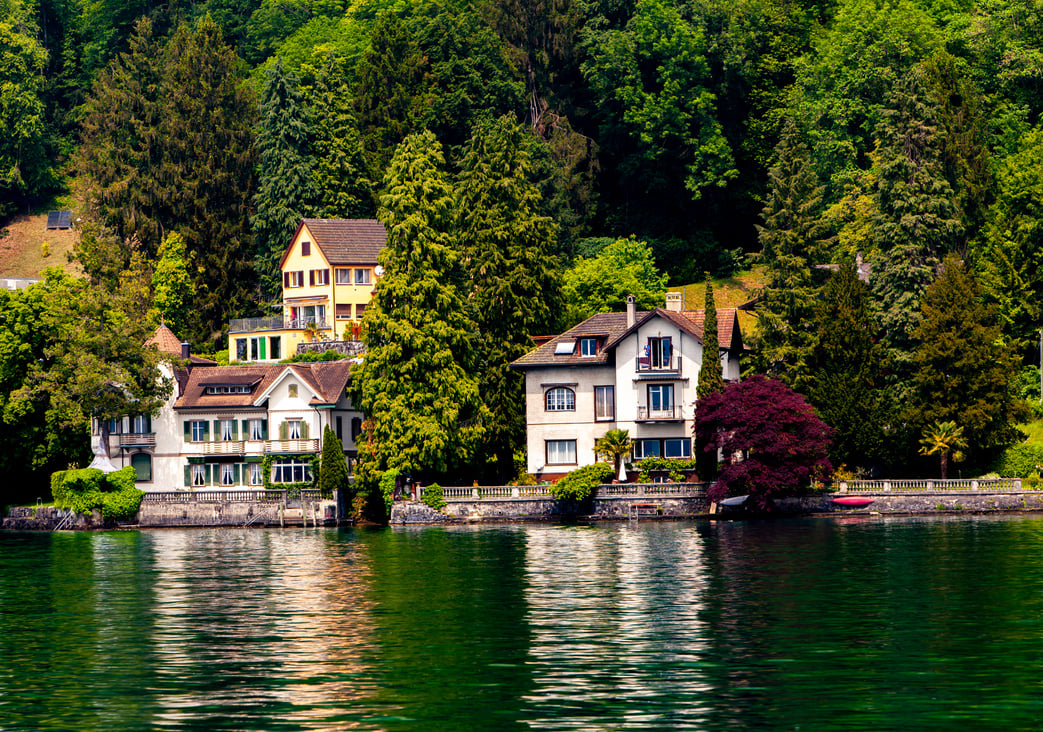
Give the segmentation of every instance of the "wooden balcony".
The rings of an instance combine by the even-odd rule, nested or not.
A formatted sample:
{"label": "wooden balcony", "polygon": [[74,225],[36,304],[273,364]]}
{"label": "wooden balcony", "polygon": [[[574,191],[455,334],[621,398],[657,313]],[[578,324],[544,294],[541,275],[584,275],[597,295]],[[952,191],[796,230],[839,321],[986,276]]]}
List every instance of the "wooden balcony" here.
{"label": "wooden balcony", "polygon": [[264,451],[270,454],[317,453],[320,449],[320,439],[305,439],[271,440],[265,441]]}
{"label": "wooden balcony", "polygon": [[192,443],[199,447],[201,452],[206,455],[241,455],[245,454],[245,443],[241,440],[229,440],[227,441],[217,441],[197,443]]}
{"label": "wooden balcony", "polygon": [[132,433],[128,434],[118,434],[119,447],[123,448],[146,447],[155,447],[156,441],[156,437],[155,433]]}

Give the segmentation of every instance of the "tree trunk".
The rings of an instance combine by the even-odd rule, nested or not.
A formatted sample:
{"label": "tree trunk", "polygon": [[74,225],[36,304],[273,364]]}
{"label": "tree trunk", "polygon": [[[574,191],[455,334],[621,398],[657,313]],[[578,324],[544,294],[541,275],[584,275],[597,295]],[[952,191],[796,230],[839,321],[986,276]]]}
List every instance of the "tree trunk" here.
{"label": "tree trunk", "polygon": [[948,451],[942,451],[940,459],[941,475],[942,480],[945,480],[947,477],[948,455]]}

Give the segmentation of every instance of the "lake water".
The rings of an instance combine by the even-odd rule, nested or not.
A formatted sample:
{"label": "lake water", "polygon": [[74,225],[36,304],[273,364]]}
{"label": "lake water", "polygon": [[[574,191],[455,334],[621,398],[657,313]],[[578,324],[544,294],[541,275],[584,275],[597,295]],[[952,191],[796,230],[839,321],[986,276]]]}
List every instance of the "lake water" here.
{"label": "lake water", "polygon": [[1043,723],[1043,518],[1033,516],[938,519],[850,518],[764,522],[627,524],[574,527],[536,525],[367,530],[184,530],[65,534],[0,534],[0,729],[106,730],[163,729],[236,730],[735,730],[1041,729]]}

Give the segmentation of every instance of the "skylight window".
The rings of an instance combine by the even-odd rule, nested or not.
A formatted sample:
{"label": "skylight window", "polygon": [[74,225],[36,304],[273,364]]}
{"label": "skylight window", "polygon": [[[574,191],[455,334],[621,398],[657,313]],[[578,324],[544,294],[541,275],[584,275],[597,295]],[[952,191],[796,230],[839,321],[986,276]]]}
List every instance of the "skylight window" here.
{"label": "skylight window", "polygon": [[574,353],[575,347],[575,340],[563,340],[565,341],[560,341],[556,344],[555,355],[570,355]]}

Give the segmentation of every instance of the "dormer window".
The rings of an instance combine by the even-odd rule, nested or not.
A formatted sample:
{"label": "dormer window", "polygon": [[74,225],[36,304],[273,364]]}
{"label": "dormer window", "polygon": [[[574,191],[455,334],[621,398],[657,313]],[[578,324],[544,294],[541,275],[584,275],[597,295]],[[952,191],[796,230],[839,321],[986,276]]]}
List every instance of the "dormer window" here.
{"label": "dormer window", "polygon": [[583,357],[593,357],[597,355],[597,338],[584,338],[579,340],[580,346],[580,355]]}
{"label": "dormer window", "polygon": [[251,393],[251,385],[226,385],[216,384],[214,385],[207,385],[204,390],[204,394],[211,395],[242,394],[247,394]]}
{"label": "dormer window", "polygon": [[563,340],[556,343],[554,355],[572,355],[575,350],[575,341],[571,340]]}

